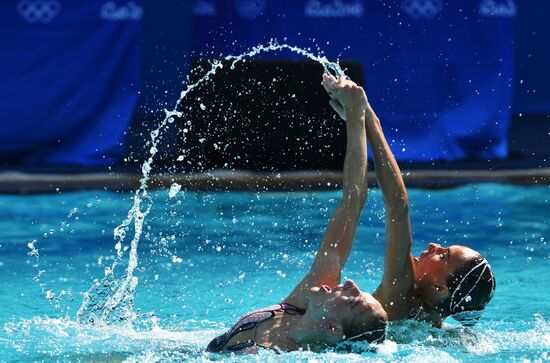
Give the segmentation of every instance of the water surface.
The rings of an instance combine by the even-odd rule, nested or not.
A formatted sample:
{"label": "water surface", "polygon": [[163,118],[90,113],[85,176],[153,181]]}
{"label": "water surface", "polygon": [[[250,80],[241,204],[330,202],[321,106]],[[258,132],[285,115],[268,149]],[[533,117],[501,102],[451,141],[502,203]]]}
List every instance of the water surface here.
{"label": "water surface", "polygon": [[[351,352],[296,352],[278,356],[268,350],[257,356],[235,357],[202,353],[211,338],[224,332],[242,313],[281,301],[304,275],[310,266],[329,217],[341,197],[339,191],[278,193],[218,192],[181,192],[170,198],[168,189],[153,193],[154,206],[146,221],[139,249],[139,264],[134,274],[139,280],[135,295],[135,306],[138,316],[132,327],[95,327],[79,325],[75,321],[76,312],[82,303],[82,293],[88,290],[95,279],[101,279],[116,254],[112,231],[126,215],[132,200],[132,194],[101,192],[71,193],[29,196],[0,196],[0,318],[0,361],[177,361],[242,360],[259,361],[499,361],[548,360],[550,353],[550,287],[546,277],[550,267],[548,186],[524,187],[487,184],[438,191],[410,190],[414,253],[423,250],[428,242],[468,245],[484,254],[493,266],[497,282],[495,296],[478,325],[466,330],[450,319],[444,330],[438,330],[421,323],[410,322],[390,325],[388,341],[374,351],[358,346]],[[363,290],[373,291],[380,282],[384,240],[383,210],[380,192],[372,189],[344,276],[354,279]],[[28,255],[33,239],[40,258]],[[117,266],[116,276],[123,274],[124,266]]]}

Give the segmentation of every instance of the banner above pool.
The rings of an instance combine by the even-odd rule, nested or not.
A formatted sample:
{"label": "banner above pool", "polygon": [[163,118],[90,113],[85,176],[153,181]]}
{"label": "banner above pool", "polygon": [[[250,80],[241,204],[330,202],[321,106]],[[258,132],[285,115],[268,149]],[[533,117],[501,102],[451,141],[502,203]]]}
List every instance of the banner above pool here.
{"label": "banner above pool", "polygon": [[106,165],[119,160],[125,151],[121,143],[136,105],[139,83],[141,24],[143,9],[140,1],[109,1],[101,0],[79,1],[47,0],[17,0],[0,2],[0,22],[4,30],[0,47],[0,123],[0,161],[4,163],[30,165]]}
{"label": "banner above pool", "polygon": [[[279,42],[320,49],[331,59],[359,60],[363,65],[366,87],[370,101],[382,120],[397,157],[402,160],[452,160],[470,158],[501,158],[507,156],[507,133],[511,116],[513,63],[513,23],[517,11],[515,0],[472,0],[453,2],[438,0],[392,0],[383,2],[362,0],[312,0],[290,1],[260,0],[195,0],[193,10],[195,18],[195,49],[208,57],[227,53],[238,54],[245,48],[277,38]],[[285,53],[278,56],[284,58],[293,56]],[[275,56],[271,53],[264,56],[270,58]]]}
{"label": "banner above pool", "polygon": [[[110,0],[71,1],[61,0],[12,0],[0,2],[0,25],[5,30],[0,44],[0,163],[35,165],[104,165],[119,162],[125,152],[124,137],[135,109],[139,90],[151,100],[157,94],[179,94],[185,74],[169,78],[153,71],[153,66],[140,71],[141,41],[158,52],[143,59],[169,65],[173,58],[162,51],[167,43],[185,51],[189,65],[193,57],[215,58],[228,54],[237,54],[254,45],[267,43],[271,38],[326,54],[331,59],[355,60],[361,63],[369,98],[383,122],[388,137],[399,159],[420,161],[501,158],[507,156],[507,137],[512,103],[514,19],[518,11],[514,0],[468,0],[457,2],[438,0],[390,0],[385,2],[361,0],[188,0],[146,4],[142,1]],[[180,28],[166,28],[166,13],[193,14],[180,20],[193,32],[193,50]],[[156,8],[159,15],[149,27],[144,38],[141,33],[145,5]],[[296,57],[289,53],[268,53],[263,57],[285,59]],[[140,87],[140,74],[143,70],[147,76],[148,87]]]}

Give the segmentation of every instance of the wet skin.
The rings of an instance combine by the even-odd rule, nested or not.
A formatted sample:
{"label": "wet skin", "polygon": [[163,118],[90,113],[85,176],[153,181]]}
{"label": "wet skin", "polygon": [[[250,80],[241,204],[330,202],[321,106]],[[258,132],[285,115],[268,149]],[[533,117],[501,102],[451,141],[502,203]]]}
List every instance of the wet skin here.
{"label": "wet skin", "polygon": [[[381,315],[385,317],[386,315],[381,305],[371,294],[362,292],[352,280],[346,280],[344,284],[340,284],[331,288],[327,284],[311,288],[305,316],[295,315],[286,315],[281,319],[270,319],[260,323],[255,330],[244,331],[234,336],[227,344],[232,345],[248,340],[253,340],[263,345],[268,345],[285,351],[303,348],[290,337],[292,328],[304,317],[311,323],[311,327],[322,330],[327,329],[336,331],[343,322],[354,322],[354,324],[362,324],[369,326],[373,317]],[[342,335],[336,334],[332,336],[318,336],[316,342],[309,345],[304,348],[316,350],[326,345],[335,345],[344,339]]]}
{"label": "wet skin", "polygon": [[311,295],[308,307],[309,312],[319,318],[331,319],[336,317],[342,321],[349,321],[353,320],[357,322],[362,319],[366,323],[371,319],[374,313],[386,315],[380,303],[371,294],[361,291],[357,285],[351,280],[347,280],[344,284],[340,284],[332,288],[326,285],[311,288]]}
{"label": "wet skin", "polygon": [[428,243],[428,249],[424,251],[418,256],[413,258],[415,271],[415,284],[420,287],[431,285],[446,286],[448,275],[472,258],[478,255],[477,252],[467,247],[459,245],[454,245],[447,247],[442,247],[440,244]]}

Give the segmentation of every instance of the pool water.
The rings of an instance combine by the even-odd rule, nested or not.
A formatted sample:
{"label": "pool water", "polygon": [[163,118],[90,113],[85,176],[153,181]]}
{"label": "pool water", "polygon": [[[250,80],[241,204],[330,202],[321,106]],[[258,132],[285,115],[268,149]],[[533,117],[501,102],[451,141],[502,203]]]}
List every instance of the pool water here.
{"label": "pool water", "polygon": [[[417,322],[391,323],[388,341],[373,350],[360,345],[347,352],[296,352],[279,355],[265,350],[256,356],[234,356],[202,353],[209,340],[223,332],[243,313],[281,301],[308,270],[330,215],[340,199],[340,191],[275,193],[233,192],[180,192],[171,198],[167,189],[155,192],[153,209],[147,220],[139,249],[139,264],[135,274],[140,279],[135,294],[136,319],[132,325],[96,327],[76,324],[76,313],[82,303],[83,295],[96,279],[101,279],[116,254],[112,231],[126,216],[133,195],[124,193],[94,192],[28,196],[0,196],[0,361],[143,362],[172,361],[370,361],[550,361],[550,286],[548,275],[550,264],[550,195],[548,186],[527,187],[484,184],[445,190],[410,190],[414,250],[417,254],[430,242],[465,244],[481,252],[493,266],[497,282],[496,292],[480,323],[473,328],[464,328],[450,319],[442,331]],[[354,279],[363,290],[373,291],[381,279],[384,244],[383,204],[379,190],[371,190],[344,277]],[[125,266],[117,266],[116,275],[121,277]],[[33,254],[29,244],[32,240],[38,254]]]}

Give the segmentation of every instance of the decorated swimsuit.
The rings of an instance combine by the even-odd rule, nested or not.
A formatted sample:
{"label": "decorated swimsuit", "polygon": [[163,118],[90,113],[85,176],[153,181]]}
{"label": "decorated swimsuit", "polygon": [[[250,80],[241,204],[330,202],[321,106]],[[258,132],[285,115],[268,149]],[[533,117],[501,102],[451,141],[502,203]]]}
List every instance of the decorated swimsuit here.
{"label": "decorated swimsuit", "polygon": [[284,314],[299,315],[304,315],[304,310],[285,303],[281,303],[245,314],[224,334],[213,339],[206,348],[207,352],[221,353],[225,352],[242,353],[257,353],[260,348],[269,349],[268,345],[259,344],[252,340],[247,340],[227,347],[227,343],[237,334],[241,332],[256,328],[256,326],[262,322],[272,318],[281,318]]}

